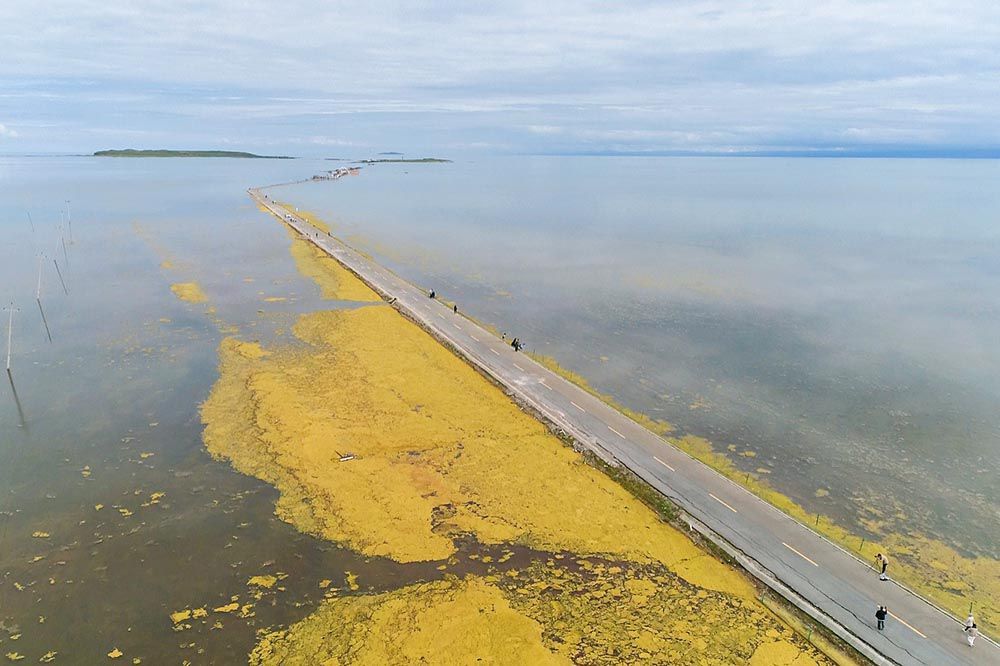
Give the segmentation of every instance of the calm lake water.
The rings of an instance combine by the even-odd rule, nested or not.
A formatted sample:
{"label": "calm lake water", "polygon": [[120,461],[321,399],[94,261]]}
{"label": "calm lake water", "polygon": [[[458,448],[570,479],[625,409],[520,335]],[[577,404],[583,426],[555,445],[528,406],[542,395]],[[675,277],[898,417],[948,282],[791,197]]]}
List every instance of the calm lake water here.
{"label": "calm lake water", "polygon": [[507,158],[445,164],[367,165],[358,177],[277,189],[275,195],[336,222],[336,231],[407,278],[457,300],[464,311],[526,342],[527,349],[550,355],[628,406],[674,423],[681,432],[707,436],[743,470],[756,472],[806,507],[859,528],[873,518],[902,533],[916,529],[979,556],[1000,557],[1000,195],[1000,165],[997,161],[680,158]]}
{"label": "calm lake water", "polygon": [[[470,314],[554,357],[630,407],[673,422],[683,432],[707,436],[741,468],[759,473],[807,507],[857,526],[875,506],[900,530],[920,529],[968,552],[998,558],[1000,414],[1000,164],[991,161],[590,158],[506,158],[456,163],[366,166],[358,177],[277,188],[272,194],[330,219],[338,234],[418,284],[434,288]],[[318,581],[329,577],[346,593],[345,572],[358,573],[363,591],[439,577],[435,564],[402,566],[353,554],[302,535],[272,516],[274,491],[204,454],[198,410],[215,380],[218,341],[231,332],[267,343],[284,339],[297,314],[331,306],[293,267],[285,229],[251,205],[246,187],[307,177],[339,164],[315,160],[122,160],[78,157],[26,158],[0,158],[0,302],[15,301],[12,383],[0,378],[0,653],[17,650],[33,662],[50,649],[68,663],[96,663],[115,647],[145,663],[232,663],[244,660],[258,629],[303,618],[321,597]],[[175,633],[168,614],[179,609],[227,605],[233,597],[253,605],[253,617],[230,616]],[[255,599],[246,582],[251,575],[289,573],[282,586]],[[169,285],[190,280],[203,286],[208,303],[181,303]],[[35,300],[41,252],[41,305]]]}
{"label": "calm lake water", "polygon": [[[331,590],[347,592],[346,571],[357,574],[362,587],[385,588],[442,575],[432,565],[405,566],[364,557],[304,535],[272,516],[276,493],[265,484],[232,471],[227,463],[213,461],[204,453],[198,409],[217,377],[217,347],[221,336],[234,333],[269,344],[303,312],[337,305],[320,299],[316,285],[298,275],[288,251],[289,239],[283,227],[251,205],[246,186],[296,177],[321,165],[259,160],[125,160],[78,158],[0,158],[0,300],[18,305],[13,328],[12,386],[0,371],[0,654],[18,652],[31,664],[50,651],[58,652],[55,663],[100,664],[115,647],[124,653],[121,663],[167,664],[244,663],[260,628],[293,622],[309,613],[323,596],[318,580],[333,579]],[[185,631],[175,631],[169,613],[183,609],[226,606],[234,599],[252,606],[250,617],[214,613]],[[202,305],[182,302],[171,293],[171,283],[197,281],[209,297]],[[288,575],[258,600],[248,582],[251,575]],[[44,252],[40,306],[36,300],[39,252]],[[70,200],[70,222],[58,231],[66,200]],[[69,293],[63,291],[53,260],[57,261]],[[267,296],[290,297],[286,302],[264,302]],[[6,353],[7,317],[3,318],[3,349]]]}

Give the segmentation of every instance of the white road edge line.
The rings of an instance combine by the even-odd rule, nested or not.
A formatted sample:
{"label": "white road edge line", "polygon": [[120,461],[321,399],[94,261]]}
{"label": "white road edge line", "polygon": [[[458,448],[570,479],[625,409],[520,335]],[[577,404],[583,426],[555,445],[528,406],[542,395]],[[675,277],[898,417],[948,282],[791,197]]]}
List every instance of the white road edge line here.
{"label": "white road edge line", "polygon": [[738,511],[728,504],[711,493],[708,495],[724,506],[733,512],[738,514]]}
{"label": "white road edge line", "polygon": [[570,404],[575,407],[579,410],[582,411],[586,411],[586,410],[574,402],[570,400]]}
{"label": "white road edge line", "polygon": [[623,439],[627,438],[621,433],[609,425],[608,424],[608,429]]}
{"label": "white road edge line", "polygon": [[498,352],[490,347],[490,351],[495,354],[495,355],[500,356],[499,352]]}
{"label": "white road edge line", "polygon": [[665,467],[671,471],[676,471],[674,468],[662,460],[655,456],[653,456],[654,460]]}
{"label": "white road edge line", "polygon": [[782,541],[782,545],[783,545],[797,555],[813,565],[817,567],[820,566],[814,561],[793,547],[786,543]]}
{"label": "white road edge line", "polygon": [[927,636],[914,627],[903,620],[891,612],[889,612],[889,615],[911,630],[917,634],[922,638],[927,638]]}

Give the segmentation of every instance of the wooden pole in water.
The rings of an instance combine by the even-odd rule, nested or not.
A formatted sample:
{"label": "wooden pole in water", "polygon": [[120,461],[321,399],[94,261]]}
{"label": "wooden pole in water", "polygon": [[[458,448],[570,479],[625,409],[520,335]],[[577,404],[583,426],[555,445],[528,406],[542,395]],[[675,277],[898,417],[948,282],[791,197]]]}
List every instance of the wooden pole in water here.
{"label": "wooden pole in water", "polygon": [[59,278],[65,294],[68,295],[68,291],[66,286],[62,275],[57,262],[55,258],[53,260]]}
{"label": "wooden pole in water", "polygon": [[12,324],[14,311],[18,309],[14,307],[13,302],[7,309],[9,312],[8,335],[7,355],[6,362],[6,369],[9,375],[11,367],[12,341]]}
{"label": "wooden pole in water", "polygon": [[66,265],[69,266],[68,257],[64,236],[64,235],[60,234],[60,239]]}

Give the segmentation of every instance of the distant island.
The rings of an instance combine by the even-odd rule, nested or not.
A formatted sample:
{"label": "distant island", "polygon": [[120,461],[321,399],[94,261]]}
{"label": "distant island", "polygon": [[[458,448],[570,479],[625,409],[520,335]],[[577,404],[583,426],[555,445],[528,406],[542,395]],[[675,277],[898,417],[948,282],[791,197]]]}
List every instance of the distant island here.
{"label": "distant island", "polygon": [[265,159],[295,159],[288,156],[273,156],[259,155],[247,152],[215,150],[170,150],[160,149],[148,150],[126,149],[113,149],[94,152],[94,156],[109,157],[210,157]]}
{"label": "distant island", "polygon": [[367,159],[358,161],[365,164],[386,163],[451,163],[453,160],[438,158],[431,158],[417,158],[411,159],[395,158]]}

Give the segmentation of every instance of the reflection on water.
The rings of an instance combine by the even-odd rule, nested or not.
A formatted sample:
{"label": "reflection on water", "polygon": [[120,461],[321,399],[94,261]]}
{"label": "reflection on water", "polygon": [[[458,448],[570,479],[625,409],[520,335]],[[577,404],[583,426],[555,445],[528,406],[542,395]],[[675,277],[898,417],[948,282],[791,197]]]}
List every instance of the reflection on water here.
{"label": "reflection on water", "polygon": [[994,161],[593,158],[527,158],[435,165],[366,166],[360,178],[292,186],[273,193],[335,223],[337,232],[409,278],[459,302],[463,310],[525,341],[528,348],[554,357],[627,405],[714,440],[741,468],[764,476],[802,505],[861,527],[922,531],[970,553],[999,558],[1000,352],[993,343],[1000,338],[1000,191],[995,186],[1000,166]]}
{"label": "reflection on water", "polygon": [[13,377],[13,374],[10,369],[6,369],[6,373],[12,396],[18,415],[18,426],[27,429],[27,423],[24,414],[23,407],[20,400]]}

